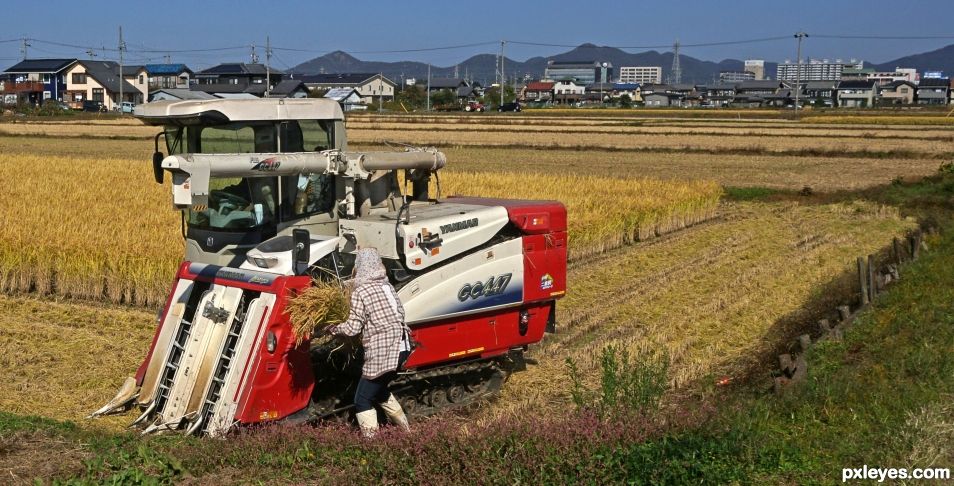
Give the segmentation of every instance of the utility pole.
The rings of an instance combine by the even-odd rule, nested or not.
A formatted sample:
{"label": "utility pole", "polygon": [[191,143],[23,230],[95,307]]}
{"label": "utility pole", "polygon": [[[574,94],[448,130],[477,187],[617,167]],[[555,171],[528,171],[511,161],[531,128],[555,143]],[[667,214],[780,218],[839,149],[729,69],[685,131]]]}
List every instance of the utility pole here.
{"label": "utility pole", "polygon": [[431,78],[431,66],[428,62],[427,80],[426,93],[426,111],[430,112],[431,106],[430,100],[430,96],[431,88],[430,90]]}
{"label": "utility pole", "polygon": [[800,31],[793,35],[797,40],[797,62],[796,73],[795,96],[795,100],[794,109],[797,117],[799,106],[800,90],[801,58],[801,48],[802,40],[808,37],[808,34],[802,31]]}
{"label": "utility pole", "polygon": [[673,46],[674,56],[672,65],[671,70],[671,77],[674,84],[681,84],[681,74],[680,51],[680,43],[678,39],[676,39]]}
{"label": "utility pole", "polygon": [[266,61],[265,65],[266,69],[266,79],[265,81],[266,85],[265,96],[266,98],[270,97],[270,88],[271,90],[270,81],[270,60],[271,54],[270,41],[270,37],[266,35]]}
{"label": "utility pole", "polygon": [[383,107],[383,93],[384,89],[383,76],[383,72],[379,73],[379,110],[377,111],[381,112]]}
{"label": "utility pole", "polygon": [[126,45],[123,39],[122,26],[119,26],[119,101],[119,111],[121,116],[124,115],[123,106],[123,83],[124,85],[123,71],[124,53],[126,49]]}
{"label": "utility pole", "polygon": [[29,39],[25,37],[21,39],[21,47],[20,49],[22,60],[26,60],[28,56],[28,48],[32,45],[29,43]]}
{"label": "utility pole", "polygon": [[500,57],[501,60],[500,65],[500,71],[501,81],[499,85],[500,89],[500,106],[504,105],[504,96],[505,74],[505,50],[504,52],[505,44],[506,40],[501,40],[501,44]]}
{"label": "utility pole", "polygon": [[255,49],[256,46],[254,44],[250,46],[251,48],[251,57],[250,55],[251,60],[251,64],[257,64],[259,59]]}

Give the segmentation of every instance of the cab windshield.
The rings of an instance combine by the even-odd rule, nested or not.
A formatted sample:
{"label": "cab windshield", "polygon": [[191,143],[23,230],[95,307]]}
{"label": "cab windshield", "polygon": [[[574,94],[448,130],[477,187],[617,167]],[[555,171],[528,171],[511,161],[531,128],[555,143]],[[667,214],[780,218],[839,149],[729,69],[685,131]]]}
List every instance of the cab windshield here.
{"label": "cab windshield", "polygon": [[[319,212],[329,211],[334,201],[333,176],[317,174],[285,177],[211,178],[208,205],[191,207],[186,214],[189,227],[208,229],[241,230],[276,224],[280,219],[292,219]],[[214,125],[165,126],[165,138],[169,154],[197,153],[277,153],[323,151],[334,147],[332,122],[319,120],[293,120],[276,122],[238,122]],[[279,212],[279,193],[282,197],[284,210]],[[286,180],[279,191],[279,179]]]}
{"label": "cab windshield", "polygon": [[210,188],[207,206],[193,206],[188,212],[188,222],[189,226],[211,229],[247,229],[274,223],[277,217],[277,177],[262,178],[214,178],[210,180]]}

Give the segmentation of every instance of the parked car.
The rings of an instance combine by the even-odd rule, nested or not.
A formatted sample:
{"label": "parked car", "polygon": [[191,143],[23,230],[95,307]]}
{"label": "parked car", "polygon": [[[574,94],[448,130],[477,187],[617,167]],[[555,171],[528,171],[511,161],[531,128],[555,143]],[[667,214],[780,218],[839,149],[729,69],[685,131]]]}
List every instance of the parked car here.
{"label": "parked car", "polygon": [[121,107],[116,108],[119,110],[123,113],[133,113],[134,107],[136,106],[134,103],[130,102],[122,102],[120,106]]}
{"label": "parked car", "polygon": [[517,102],[512,102],[510,103],[505,103],[498,107],[498,112],[521,112],[521,105]]}
{"label": "parked car", "polygon": [[464,111],[469,112],[481,112],[485,111],[485,105],[477,101],[469,101],[464,107]]}
{"label": "parked car", "polygon": [[83,101],[82,111],[87,112],[98,112],[102,113],[107,111],[107,109],[103,102],[99,101],[85,100],[87,101]]}

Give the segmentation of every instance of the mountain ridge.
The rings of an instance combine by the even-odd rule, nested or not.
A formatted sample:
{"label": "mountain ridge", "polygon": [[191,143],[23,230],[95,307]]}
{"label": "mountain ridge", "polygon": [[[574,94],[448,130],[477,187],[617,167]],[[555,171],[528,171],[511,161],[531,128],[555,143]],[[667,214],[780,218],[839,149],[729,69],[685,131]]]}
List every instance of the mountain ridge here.
{"label": "mountain ridge", "polygon": [[[614,75],[618,75],[618,68],[622,66],[661,66],[663,74],[663,81],[671,80],[672,52],[661,52],[654,50],[632,53],[613,47],[585,43],[568,51],[550,56],[536,56],[523,61],[505,58],[504,71],[509,80],[515,75],[520,78],[538,79],[542,77],[549,60],[562,61],[598,61],[611,63],[614,68]],[[304,62],[291,68],[290,72],[303,75],[325,73],[381,73],[393,80],[403,82],[406,78],[426,79],[429,64],[416,61],[363,61],[344,51],[338,50]],[[496,82],[497,56],[493,54],[477,54],[466,59],[454,66],[430,66],[431,77],[465,77],[485,85]],[[869,64],[880,70],[892,70],[896,67],[916,67],[920,73],[926,70],[940,70],[954,73],[954,44],[932,51],[906,56],[880,64]],[[680,59],[683,83],[709,83],[718,80],[719,71],[743,71],[744,62],[736,59],[724,59],[718,62],[699,59],[681,54]],[[765,74],[770,77],[774,76],[777,62],[765,62]]]}

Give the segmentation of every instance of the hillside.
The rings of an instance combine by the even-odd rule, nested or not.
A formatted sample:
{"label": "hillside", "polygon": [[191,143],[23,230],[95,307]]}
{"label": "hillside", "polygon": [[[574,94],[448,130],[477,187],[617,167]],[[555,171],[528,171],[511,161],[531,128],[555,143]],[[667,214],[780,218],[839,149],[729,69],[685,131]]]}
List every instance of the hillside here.
{"label": "hillside", "polygon": [[[548,60],[571,61],[598,60],[611,63],[615,68],[622,66],[662,66],[664,78],[668,77],[673,59],[672,52],[649,51],[638,53],[629,53],[617,48],[584,44],[569,51],[547,57],[533,57],[522,62],[507,58],[504,71],[510,75],[515,74],[521,77],[539,78],[543,75]],[[291,72],[306,74],[345,72],[379,72],[395,80],[411,77],[422,78],[427,76],[428,65],[422,62],[408,61],[393,62],[363,61],[343,51],[336,51],[292,67]],[[706,61],[685,55],[680,55],[684,82],[706,83],[718,78],[718,72],[728,70],[740,70],[744,67],[742,61],[729,59],[718,62]],[[487,85],[495,79],[496,54],[481,54],[470,57],[456,66],[459,77],[467,76]],[[431,66],[431,77],[446,77],[454,75],[455,70],[453,66]],[[775,63],[766,63],[766,73],[773,74]]]}
{"label": "hillside", "polygon": [[883,63],[873,65],[878,71],[892,71],[897,67],[910,68],[914,68],[923,73],[925,71],[942,71],[949,75],[954,72],[954,44],[952,44],[935,50],[923,53],[906,56],[890,61]]}

